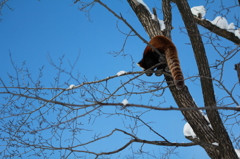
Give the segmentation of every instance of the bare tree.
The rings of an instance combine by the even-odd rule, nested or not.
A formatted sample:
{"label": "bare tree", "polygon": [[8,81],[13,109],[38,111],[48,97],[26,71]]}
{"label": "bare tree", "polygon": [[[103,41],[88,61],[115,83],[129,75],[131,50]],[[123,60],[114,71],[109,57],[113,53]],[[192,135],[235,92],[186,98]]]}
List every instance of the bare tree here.
{"label": "bare tree", "polygon": [[9,0],[1,0],[0,3],[0,16],[2,14],[1,11],[4,6],[7,6],[10,10],[14,10],[9,6],[7,5],[7,1]]}
{"label": "bare tree", "polygon": [[[202,92],[204,107],[198,107],[194,101],[187,85],[181,90],[177,90],[170,74],[164,72],[164,80],[156,82],[143,81],[140,77],[144,75],[144,71],[134,72],[125,72],[102,79],[97,79],[90,81],[79,74],[73,73],[78,57],[67,72],[62,66],[63,58],[60,58],[59,66],[51,59],[50,64],[59,71],[52,86],[47,88],[42,84],[43,72],[40,68],[38,77],[35,81],[24,64],[19,68],[12,62],[16,75],[9,75],[10,85],[0,78],[2,102],[1,111],[1,133],[0,137],[4,146],[0,153],[4,158],[21,157],[27,155],[47,157],[59,152],[61,158],[76,157],[84,157],[84,155],[92,155],[96,158],[101,157],[111,158],[113,154],[121,156],[122,151],[129,148],[133,151],[127,158],[132,158],[136,155],[147,155],[152,157],[159,158],[154,154],[144,150],[144,145],[164,146],[168,147],[167,152],[160,157],[167,158],[174,154],[177,147],[189,147],[197,145],[201,146],[211,159],[238,159],[234,146],[239,146],[239,134],[232,135],[231,128],[227,131],[225,126],[228,124],[235,128],[239,123],[239,95],[234,94],[238,81],[230,89],[226,87],[223,78],[225,65],[239,53],[240,39],[226,29],[221,29],[205,19],[193,15],[187,0],[162,0],[162,8],[165,26],[165,30],[161,31],[156,9],[153,10],[155,19],[146,6],[136,0],[127,0],[129,4],[147,33],[150,39],[158,35],[163,35],[171,39],[172,21],[172,6],[175,5],[178,9],[184,22],[186,33],[189,37],[198,69],[198,74],[184,79],[194,82],[199,80]],[[179,110],[190,125],[197,137],[186,136],[190,143],[176,143],[166,138],[153,127],[150,122],[141,118],[151,111],[169,111]],[[80,0],[76,0],[74,4],[80,4],[82,12],[90,9],[97,3],[105,8],[118,19],[131,29],[130,33],[126,35],[126,39],[130,36],[138,36],[143,42],[148,43],[121,14],[116,13],[100,0],[96,0],[87,3]],[[91,124],[102,121],[101,126],[105,128],[107,124],[106,120],[116,120],[119,116],[123,124],[123,128],[111,128],[108,134],[102,134],[92,131]],[[149,100],[158,100],[160,104],[154,106],[135,103],[122,103],[118,99],[133,97],[141,98],[151,93]],[[204,36],[206,36],[207,43],[213,47],[222,59],[216,59],[215,63],[210,66],[204,43]],[[161,101],[168,88],[178,107],[161,107]],[[151,140],[139,136],[138,132],[146,129],[155,135],[157,139]],[[216,41],[221,37],[236,44],[230,47],[226,46],[219,47]],[[201,35],[197,25],[201,25],[212,33]],[[92,145],[107,145],[102,142],[115,146],[110,151],[102,146],[98,147]],[[224,92],[226,96],[216,99],[216,90]],[[119,136],[126,139],[120,144],[113,142]],[[68,79],[61,81],[61,74],[67,75]],[[138,149],[133,148],[134,143],[141,143]],[[91,135],[91,139],[84,139],[85,135]],[[115,86],[115,80],[121,81],[119,85]],[[206,111],[205,117],[200,110]],[[213,32],[218,37],[212,38]],[[221,48],[224,47],[225,51],[223,54]],[[76,85],[70,85],[72,81]],[[229,110],[227,112],[218,110]]]}

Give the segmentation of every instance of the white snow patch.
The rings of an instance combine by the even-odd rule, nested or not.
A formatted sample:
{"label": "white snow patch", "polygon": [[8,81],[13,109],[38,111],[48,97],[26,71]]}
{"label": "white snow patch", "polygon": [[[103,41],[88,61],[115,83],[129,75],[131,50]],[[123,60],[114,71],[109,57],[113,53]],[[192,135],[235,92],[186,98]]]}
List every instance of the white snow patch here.
{"label": "white snow patch", "polygon": [[166,26],[165,28],[165,24],[163,20],[157,19],[159,20],[159,24],[160,24],[161,31],[165,30]]}
{"label": "white snow patch", "polygon": [[212,144],[212,145],[219,146],[219,143],[215,142],[213,143]]}
{"label": "white snow patch", "polygon": [[193,136],[191,137],[196,138],[197,137],[190,125],[189,123],[186,123],[184,126],[183,130],[184,136]]}
{"label": "white snow patch", "polygon": [[153,20],[157,21],[158,19],[161,29],[162,32],[165,28],[165,26],[164,21],[159,19],[153,14],[152,13],[149,7],[145,4],[143,0],[133,0],[136,5],[139,5],[141,3],[149,12]]}
{"label": "white snow patch", "polygon": [[153,14],[150,12],[151,16],[152,14],[152,19],[159,22],[161,30],[162,31],[166,28],[165,25],[164,21],[159,19]]}
{"label": "white snow patch", "polygon": [[234,34],[235,32],[235,36],[237,36],[240,40],[240,28],[236,29],[238,30],[235,30]]}
{"label": "white snow patch", "polygon": [[122,102],[123,105],[125,106],[129,103],[127,99],[124,99]]}
{"label": "white snow patch", "polygon": [[209,124],[208,126],[212,129],[213,129],[210,123],[209,119],[207,115],[204,115],[205,118]]}
{"label": "white snow patch", "polygon": [[73,89],[75,86],[76,85],[72,84],[69,86],[69,89]]}
{"label": "white snow patch", "polygon": [[240,149],[235,149],[235,151],[239,159],[240,159]]}
{"label": "white snow patch", "polygon": [[228,20],[227,22],[226,18],[219,16],[218,16],[212,21],[210,21],[212,24],[217,26],[222,29],[226,29],[226,30],[235,34],[235,36],[237,36],[240,40],[240,28],[239,28],[235,30],[235,26],[234,23],[232,23],[228,24]]}
{"label": "white snow patch", "polygon": [[152,19],[156,21],[158,20],[158,21],[160,25],[161,31],[162,31],[166,28],[165,25],[164,21],[157,18],[156,17],[155,15],[150,12],[151,16],[152,14]]}
{"label": "white snow patch", "polygon": [[149,12],[151,15],[151,12],[149,8],[144,2],[143,0],[133,0],[136,5],[139,5],[140,3],[144,6],[146,7],[146,8]]}
{"label": "white snow patch", "polygon": [[211,22],[212,24],[217,26],[222,29],[227,29],[228,27],[228,22],[227,21],[224,17],[218,16],[212,21]]}
{"label": "white snow patch", "polygon": [[191,10],[192,14],[198,17],[199,17],[199,13],[201,16],[202,19],[206,14],[206,10],[204,6],[194,6],[196,7],[192,7]]}
{"label": "white snow patch", "polygon": [[210,123],[210,122],[207,115],[204,115],[205,119]]}
{"label": "white snow patch", "polygon": [[234,33],[235,31],[235,27],[234,23],[230,23],[227,28],[227,31],[232,32]]}
{"label": "white snow patch", "polygon": [[200,108],[199,111],[203,116],[204,114],[204,113]]}
{"label": "white snow patch", "polygon": [[159,18],[158,20],[157,18],[153,13],[152,15],[152,19],[156,21],[159,20],[159,24],[160,22]]}
{"label": "white snow patch", "polygon": [[119,71],[117,74],[117,76],[120,76],[127,73],[126,71]]}
{"label": "white snow patch", "polygon": [[[184,126],[183,130],[184,136],[191,136],[193,138],[197,138],[197,137],[189,123],[186,123]],[[205,119],[206,119],[209,124],[208,126],[212,129],[212,127],[208,118],[207,115],[203,115]],[[218,145],[215,144],[217,147]],[[215,143],[211,143],[213,144]]]}

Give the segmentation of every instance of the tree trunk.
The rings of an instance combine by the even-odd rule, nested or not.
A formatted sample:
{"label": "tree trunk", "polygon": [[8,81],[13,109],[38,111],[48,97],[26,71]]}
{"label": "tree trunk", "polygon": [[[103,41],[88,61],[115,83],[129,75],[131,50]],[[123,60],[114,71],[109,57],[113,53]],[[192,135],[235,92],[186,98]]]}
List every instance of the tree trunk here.
{"label": "tree trunk", "polygon": [[[220,117],[218,111],[214,109],[212,110],[207,110],[207,114],[211,123],[213,130],[209,127],[209,123],[208,123],[203,115],[197,110],[192,110],[182,111],[182,113],[188,122],[191,126],[198,138],[199,139],[195,139],[187,138],[203,147],[210,157],[214,159],[237,159],[237,156],[232,145],[231,141],[225,128],[224,127]],[[211,74],[202,40],[190,9],[188,3],[184,0],[177,0],[176,3],[181,13],[187,29],[193,48],[195,56],[198,66],[199,72],[201,79],[202,89],[205,105],[209,107],[216,107],[216,102],[215,100],[213,87],[211,78]],[[135,0],[128,0],[128,2],[139,19],[151,39],[155,36],[164,34],[164,35],[170,39],[171,35],[170,33],[172,28],[171,23],[172,19],[171,10],[170,0],[164,0],[162,1],[164,17],[164,21],[166,26],[164,33],[161,32],[159,25],[155,24],[157,21],[154,19],[145,6]],[[167,82],[170,90],[177,104],[181,108],[197,108],[197,106],[188,90],[188,87],[186,86],[181,90],[177,90],[175,86],[171,77],[165,76]],[[211,144],[213,143],[218,143],[218,146]]]}

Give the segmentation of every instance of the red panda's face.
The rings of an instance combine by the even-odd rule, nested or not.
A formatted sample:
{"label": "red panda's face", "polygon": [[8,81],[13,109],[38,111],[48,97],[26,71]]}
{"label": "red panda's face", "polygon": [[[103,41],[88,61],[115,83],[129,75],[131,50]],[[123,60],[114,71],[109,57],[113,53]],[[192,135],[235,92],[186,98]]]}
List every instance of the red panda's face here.
{"label": "red panda's face", "polygon": [[140,62],[136,64],[143,70],[146,70],[141,66]]}

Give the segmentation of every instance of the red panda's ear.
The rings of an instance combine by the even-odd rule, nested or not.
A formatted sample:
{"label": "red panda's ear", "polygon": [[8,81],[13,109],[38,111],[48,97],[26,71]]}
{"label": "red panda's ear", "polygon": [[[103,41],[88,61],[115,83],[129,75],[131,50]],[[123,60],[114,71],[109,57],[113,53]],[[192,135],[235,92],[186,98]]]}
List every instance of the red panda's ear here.
{"label": "red panda's ear", "polygon": [[149,46],[147,45],[144,51],[145,56],[147,53],[148,55],[148,53],[153,51],[153,49]]}

